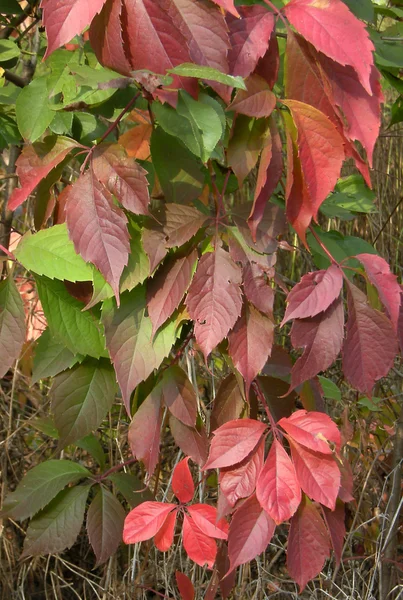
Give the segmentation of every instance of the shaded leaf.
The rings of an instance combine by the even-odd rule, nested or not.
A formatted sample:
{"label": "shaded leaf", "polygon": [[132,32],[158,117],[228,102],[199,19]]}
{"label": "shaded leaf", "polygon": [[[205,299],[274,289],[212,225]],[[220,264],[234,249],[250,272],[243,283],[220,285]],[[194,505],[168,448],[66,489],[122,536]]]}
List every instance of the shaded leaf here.
{"label": "shaded leaf", "polygon": [[200,65],[191,63],[185,63],[167,71],[169,73],[191,78],[198,78],[219,83],[236,88],[245,89],[245,85],[243,81],[242,77],[237,77],[223,73],[215,68]]}
{"label": "shaded leaf", "polygon": [[26,336],[25,313],[22,299],[11,274],[7,278],[0,282],[0,353],[1,357],[0,370],[0,378],[2,378],[20,355]]}
{"label": "shaded leaf", "polygon": [[214,431],[207,463],[204,465],[203,470],[226,467],[230,467],[239,463],[245,459],[257,446],[267,426],[262,422],[250,419],[238,419],[226,423]]}
{"label": "shaded leaf", "polygon": [[210,417],[210,422],[211,430],[213,431],[225,423],[236,419],[240,416],[245,404],[235,375],[231,373],[221,382],[214,400],[213,408]]}
{"label": "shaded leaf", "polygon": [[337,500],[335,511],[331,511],[327,508],[324,508],[324,516],[329,532],[336,560],[336,564],[339,565],[341,561],[345,534],[346,533],[345,518],[345,505],[339,500]]}
{"label": "shaded leaf", "polygon": [[276,103],[276,98],[265,80],[258,75],[250,75],[246,82],[247,91],[242,90],[238,92],[233,100],[226,110],[231,110],[248,116],[257,118],[268,117],[274,110]]}
{"label": "shaded leaf", "polygon": [[172,248],[176,246],[181,246],[190,240],[206,222],[207,216],[196,209],[190,206],[181,205],[173,203],[168,203],[159,212],[158,210],[156,217],[161,224],[163,232],[165,236],[165,247]]}
{"label": "shaded leaf", "polygon": [[171,413],[169,421],[171,432],[177,446],[196,463],[201,467],[206,462],[208,454],[208,438],[204,426],[198,429],[189,427],[176,418]]}
{"label": "shaded leaf", "polygon": [[125,513],[121,504],[105,487],[101,485],[97,493],[93,499],[88,510],[87,519],[87,529],[89,539],[97,560],[97,565],[104,563],[115,553],[119,545],[122,540],[123,526],[125,518]]}
{"label": "shaded leaf", "polygon": [[149,477],[153,474],[159,458],[160,433],[162,421],[162,409],[161,405],[162,395],[161,386],[157,385],[142,403],[133,418],[129,428],[128,437],[128,441],[133,455],[144,463]]}
{"label": "shaded leaf", "polygon": [[123,536],[124,543],[131,544],[147,540],[155,536],[163,525],[167,517],[170,512],[177,509],[177,505],[175,504],[147,501],[134,508],[126,517],[124,525]]}
{"label": "shaded leaf", "polygon": [[189,459],[187,456],[177,464],[174,470],[172,481],[172,491],[181,503],[186,503],[191,501],[194,495],[195,489],[192,476],[188,464]]}
{"label": "shaded leaf", "polygon": [[117,472],[108,476],[108,479],[112,481],[118,490],[124,497],[129,504],[133,508],[146,501],[151,501],[153,497],[149,489],[145,487],[144,483],[133,474],[126,472]]}
{"label": "shaded leaf", "polygon": [[161,384],[161,391],[164,402],[173,416],[187,426],[192,427],[196,426],[197,408],[197,400],[195,391],[192,384],[184,371],[179,366],[173,365],[164,371]]}
{"label": "shaded leaf", "polygon": [[189,578],[184,574],[179,571],[175,571],[175,576],[177,584],[182,600],[194,600],[195,596],[195,592],[193,584]]}
{"label": "shaded leaf", "polygon": [[78,360],[73,353],[56,339],[51,336],[49,329],[46,329],[39,338],[35,350],[31,382],[33,384],[44,378],[52,377],[65,370],[72,367]]}
{"label": "shaded leaf", "polygon": [[219,482],[220,484],[220,492],[225,495],[226,499],[231,506],[234,506],[239,499],[251,496],[255,490],[256,484],[263,466],[264,458],[264,441],[263,439],[258,448],[253,454],[251,458],[248,457],[242,465],[234,469],[221,470]]}
{"label": "shaded leaf", "polygon": [[236,176],[240,187],[242,186],[244,180],[256,165],[260,154],[265,144],[267,132],[267,124],[265,119],[252,119],[244,115],[238,115],[235,122],[233,133],[228,145],[227,154],[227,160],[228,164],[232,169]]}

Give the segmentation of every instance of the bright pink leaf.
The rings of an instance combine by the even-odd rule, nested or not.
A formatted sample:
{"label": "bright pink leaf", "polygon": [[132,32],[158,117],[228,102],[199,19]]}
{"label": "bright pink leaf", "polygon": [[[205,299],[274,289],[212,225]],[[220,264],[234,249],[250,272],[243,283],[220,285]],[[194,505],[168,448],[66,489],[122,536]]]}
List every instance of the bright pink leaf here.
{"label": "bright pink leaf", "polygon": [[124,75],[130,75],[131,67],[124,51],[122,32],[122,0],[106,0],[101,12],[93,18],[89,31],[90,43],[100,63]]}
{"label": "bright pink leaf", "polygon": [[190,559],[200,566],[207,565],[208,568],[213,568],[217,552],[216,542],[210,537],[203,533],[192,518],[185,514],[184,513],[183,524],[183,546]]}
{"label": "bright pink leaf", "polygon": [[8,201],[8,210],[13,211],[21,205],[28,197],[40,182],[43,179],[49,174],[51,170],[64,160],[68,153],[78,146],[78,145],[73,139],[61,137],[48,137],[42,142],[38,142],[25,146],[21,154],[16,162],[16,172],[20,180],[21,188],[15,188]]}
{"label": "bright pink leaf", "polygon": [[80,176],[76,183],[68,188],[66,207],[66,222],[70,238],[73,242],[76,252],[82,256],[85,261],[91,261],[99,270],[112,288],[117,299],[119,298],[119,282],[124,266],[127,265],[130,250],[129,235],[127,228],[127,219],[123,212],[114,205],[112,195],[98,180],[90,168],[86,173]]}
{"label": "bright pink leaf", "polygon": [[194,600],[195,596],[195,592],[193,584],[191,580],[184,574],[179,571],[175,571],[175,576],[178,588],[181,595],[182,600]]}
{"label": "bright pink leaf", "polygon": [[291,385],[291,390],[305,381],[314,377],[320,372],[327,370],[336,359],[341,349],[344,335],[344,313],[342,300],[338,299],[324,312],[319,314],[312,318],[294,321],[291,332],[291,340],[294,348],[303,347],[304,352],[294,365],[292,370]]}
{"label": "bright pink leaf", "polygon": [[186,503],[191,501],[194,495],[195,490],[192,476],[188,464],[189,459],[187,456],[177,464],[174,470],[172,481],[172,491],[181,503]]}
{"label": "bright pink leaf", "polygon": [[153,324],[153,336],[159,328],[172,314],[178,307],[191,282],[194,267],[197,261],[197,253],[194,249],[190,254],[182,258],[166,262],[149,282],[147,293],[147,303],[149,316]]}
{"label": "bright pink leaf", "polygon": [[208,440],[206,432],[204,428],[198,429],[185,425],[171,414],[170,417],[170,426],[171,432],[177,446],[196,463],[201,467],[206,462],[208,453]]}
{"label": "bright pink leaf", "polygon": [[296,29],[300,33],[320,51],[333,60],[343,65],[350,65],[356,71],[363,86],[369,94],[372,94],[370,82],[370,77],[373,60],[372,52],[374,48],[364,24],[355,17],[341,0],[292,0],[284,8],[285,15]]}
{"label": "bright pink leaf", "polygon": [[328,534],[324,523],[317,508],[306,498],[304,498],[297,513],[291,520],[291,526],[288,540],[287,557],[287,567],[291,577],[300,585],[300,592],[302,592],[308,581],[318,575],[330,553],[330,543]]}
{"label": "bright pink leaf", "polygon": [[245,405],[237,379],[234,374],[231,373],[222,381],[215,397],[212,411],[210,417],[210,423],[211,431],[213,431],[225,423],[232,420],[238,419]]}
{"label": "bright pink leaf", "polygon": [[300,281],[289,293],[287,299],[288,304],[284,318],[281,324],[282,327],[287,321],[297,318],[302,319],[314,316],[324,311],[339,297],[343,284],[343,274],[341,268],[337,265],[333,264],[326,270],[321,270],[304,275]]}
{"label": "bright pink leaf", "polygon": [[230,467],[239,463],[245,459],[257,446],[266,428],[265,423],[251,419],[238,419],[226,423],[214,431],[207,463],[203,467],[204,470],[217,468]]}
{"label": "bright pink leaf", "polygon": [[385,315],[369,306],[365,295],[354,285],[348,282],[348,304],[349,316],[347,324],[347,333],[343,348],[343,370],[347,379],[353,387],[364,393],[370,395],[376,381],[387,374],[393,365],[397,350],[397,339],[391,322]]}
{"label": "bright pink leaf", "polygon": [[187,296],[186,302],[190,316],[195,322],[194,328],[196,340],[207,359],[211,352],[222,340],[234,325],[241,312],[242,303],[240,286],[241,280],[241,270],[232,260],[229,254],[221,247],[217,246],[214,252],[210,252],[203,255],[199,263]]}
{"label": "bright pink leaf", "polygon": [[276,99],[267,82],[261,77],[257,75],[250,75],[245,82],[247,90],[239,90],[231,103],[226,110],[233,111],[252,117],[259,118],[268,117],[273,111],[276,105]]}
{"label": "bright pink leaf", "polygon": [[271,353],[274,337],[274,324],[271,318],[264,315],[250,304],[244,303],[241,316],[228,336],[229,346],[229,354],[233,361],[235,367],[241,374],[245,381],[246,393],[248,397],[250,386],[255,378],[264,366]]}
{"label": "bright pink leaf", "polygon": [[400,286],[397,281],[397,277],[391,272],[388,263],[382,258],[376,255],[370,254],[359,254],[356,257],[364,266],[370,282],[375,286],[379,294],[380,300],[385,307],[388,315],[392,322],[397,331],[401,300]]}
{"label": "bright pink leaf", "polygon": [[48,39],[48,46],[46,51],[45,58],[49,56],[56,49],[71,41],[73,37],[79,34],[89,25],[96,14],[100,12],[105,2],[105,0],[73,0],[42,0],[41,6],[43,10],[42,18]]}
{"label": "bright pink leaf", "polygon": [[234,0],[212,0],[213,2],[226,11],[230,13],[236,17],[240,16],[234,4]]}
{"label": "bright pink leaf", "polygon": [[264,440],[262,440],[256,452],[240,466],[235,469],[225,470],[221,470],[220,475],[220,492],[224,495],[231,506],[234,506],[239,499],[249,497],[254,491],[256,486],[256,482],[263,466],[264,458]]}
{"label": "bright pink leaf", "polygon": [[297,478],[294,466],[290,458],[281,443],[276,439],[274,439],[267,458],[257,483],[256,490],[256,495],[259,502],[262,507],[274,521],[275,523],[279,524],[289,519],[296,512],[301,500],[301,488]]}
{"label": "bright pink leaf", "polygon": [[264,7],[255,5],[256,6],[243,6],[239,8],[240,20],[231,16],[227,17],[230,33],[231,49],[228,56],[229,60],[231,74],[247,77],[253,72],[260,58],[264,56],[268,48],[271,35],[274,28],[274,15]]}
{"label": "bright pink leaf", "polygon": [[194,522],[205,535],[217,539],[227,539],[228,533],[228,523],[223,519],[217,521],[217,510],[215,507],[205,504],[194,504],[187,507],[189,513]]}
{"label": "bright pink leaf", "polygon": [[335,555],[337,565],[339,565],[341,561],[344,539],[346,531],[345,520],[345,505],[339,500],[337,500],[335,511],[331,511],[327,508],[323,508],[326,523],[329,531],[331,540]]}
{"label": "bright pink leaf", "polygon": [[336,448],[339,452],[341,444],[341,437],[340,432],[333,420],[329,416],[324,413],[304,410],[298,410],[289,417],[281,419],[278,423],[295,441],[314,451],[326,454],[332,454],[332,449],[329,444],[329,442],[335,445]]}
{"label": "bright pink leaf", "polygon": [[147,540],[155,536],[156,534],[164,524],[168,514],[172,511],[177,509],[177,505],[173,504],[147,501],[134,508],[126,517],[123,532],[123,541],[127,544],[136,543]]}
{"label": "bright pink leaf", "polygon": [[177,514],[177,510],[174,510],[168,514],[163,524],[159,530],[154,537],[154,543],[158,550],[164,552],[168,550],[172,545],[174,538],[175,529]]}
{"label": "bright pink leaf", "polygon": [[324,505],[333,510],[335,506],[337,497],[339,490],[341,478],[340,470],[334,457],[327,455],[311,451],[289,438],[293,462],[298,480],[302,489],[311,499]]}
{"label": "bright pink leaf", "polygon": [[235,512],[230,525],[228,537],[228,552],[231,566],[231,570],[242,564],[249,562],[264,551],[270,542],[275,529],[275,523],[268,514],[264,511],[254,495],[253,495]]}
{"label": "bright pink leaf", "polygon": [[132,453],[138,460],[142,460],[150,477],[151,477],[158,462],[159,455],[160,433],[162,421],[161,392],[161,386],[157,386],[143,402],[135,414],[129,427],[128,440]]}
{"label": "bright pink leaf", "polygon": [[164,402],[173,416],[189,427],[194,427],[196,423],[197,411],[197,397],[193,386],[185,372],[178,366],[174,365],[164,371],[162,379],[162,391]]}

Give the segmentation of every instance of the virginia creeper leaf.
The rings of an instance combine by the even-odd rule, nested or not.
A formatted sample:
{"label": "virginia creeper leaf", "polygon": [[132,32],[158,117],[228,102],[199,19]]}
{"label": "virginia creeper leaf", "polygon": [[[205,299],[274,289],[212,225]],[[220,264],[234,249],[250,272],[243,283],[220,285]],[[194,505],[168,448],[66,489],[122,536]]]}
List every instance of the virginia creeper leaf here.
{"label": "virginia creeper leaf", "polygon": [[195,592],[193,584],[189,578],[184,574],[179,571],[175,571],[175,576],[177,584],[182,600],[194,600],[195,596]]}
{"label": "virginia creeper leaf", "polygon": [[186,514],[184,514],[183,521],[183,546],[190,559],[200,566],[207,565],[208,568],[212,568],[215,561],[217,550],[216,542],[212,538],[207,536],[196,524],[194,520]]}
{"label": "virginia creeper leaf", "polygon": [[187,426],[192,427],[196,426],[197,408],[197,399],[195,391],[187,375],[179,366],[173,365],[164,371],[161,384],[163,399],[165,404],[173,416]]}
{"label": "virginia creeper leaf", "polygon": [[165,236],[165,247],[172,248],[176,246],[181,246],[191,239],[206,222],[207,216],[202,214],[196,209],[190,206],[181,205],[173,203],[169,203],[164,206],[162,210],[157,212],[156,217],[161,224],[163,233]]}
{"label": "virginia creeper leaf", "polygon": [[233,133],[228,145],[227,156],[227,162],[234,172],[241,187],[244,180],[256,165],[260,154],[264,146],[267,133],[267,124],[265,119],[252,119],[244,115],[238,115],[235,122]]}
{"label": "virginia creeper leaf", "polygon": [[244,293],[249,302],[255,306],[261,313],[270,317],[273,315],[274,299],[275,293],[269,282],[265,273],[259,265],[250,262],[243,267],[243,287]]}
{"label": "virginia creeper leaf", "polygon": [[154,537],[154,544],[160,551],[165,552],[172,546],[174,538],[176,521],[177,517],[177,511],[171,511],[167,516],[164,523]]}
{"label": "virginia creeper leaf", "polygon": [[176,504],[147,501],[134,508],[126,517],[124,525],[123,536],[124,543],[131,544],[147,540],[153,537],[160,529],[163,525],[168,514],[172,511],[178,509]]}
{"label": "virginia creeper leaf", "polygon": [[125,518],[125,513],[121,504],[111,492],[101,485],[96,495],[93,499],[88,510],[87,519],[87,529],[90,542],[96,556],[97,562],[97,566],[107,561],[110,556],[114,554],[122,540],[123,526]]}
{"label": "virginia creeper leaf", "polygon": [[228,523],[223,519],[217,520],[217,510],[215,507],[204,504],[191,504],[187,509],[192,520],[201,531],[209,537],[217,539],[227,539],[228,531]]}
{"label": "virginia creeper leaf", "polygon": [[106,0],[100,12],[92,20],[89,31],[89,36],[91,45],[100,63],[124,75],[130,75],[131,67],[124,51],[122,31],[122,0]]}
{"label": "virginia creeper leaf", "polygon": [[231,110],[248,116],[257,118],[268,117],[274,110],[276,103],[276,99],[268,84],[264,79],[257,75],[250,75],[246,81],[247,91],[242,90],[237,93],[234,99],[226,110]]}
{"label": "virginia creeper leaf", "polygon": [[217,468],[230,467],[239,463],[245,459],[257,446],[266,428],[265,423],[251,419],[238,419],[226,423],[214,431],[207,463],[203,467],[204,470]]}
{"label": "virginia creeper leaf", "polygon": [[252,495],[255,490],[256,484],[263,466],[264,458],[264,440],[262,440],[256,452],[240,466],[234,469],[222,470],[220,474],[220,492],[224,494],[229,504],[233,507],[240,498],[246,498]]}
{"label": "virginia creeper leaf", "polygon": [[234,4],[234,0],[212,0],[213,2],[222,8],[236,17],[240,16]]}
{"label": "virginia creeper leaf", "polygon": [[192,476],[188,464],[189,458],[187,457],[178,463],[174,470],[172,481],[172,491],[181,503],[186,503],[191,501],[194,495],[195,489]]}
{"label": "virginia creeper leaf", "polygon": [[108,479],[111,480],[118,490],[123,496],[132,508],[133,508],[146,501],[151,501],[153,497],[149,489],[144,487],[144,483],[137,477],[133,474],[128,472],[115,472],[108,476]]}
{"label": "virginia creeper leaf", "polygon": [[33,365],[32,377],[31,382],[33,384],[44,378],[52,377],[65,370],[72,367],[78,360],[71,351],[56,339],[51,336],[49,329],[46,329],[39,338],[35,350]]}
{"label": "virginia creeper leaf", "polygon": [[329,532],[336,560],[336,564],[339,565],[341,561],[345,534],[346,533],[345,518],[345,505],[339,500],[337,500],[335,511],[331,511],[327,508],[324,508],[324,516]]}
{"label": "virginia creeper leaf", "polygon": [[52,121],[55,113],[48,105],[48,94],[47,77],[42,76],[35,78],[27,85],[23,88],[16,101],[15,108],[18,128],[24,139],[32,143],[36,141],[45,131]]}
{"label": "virginia creeper leaf", "polygon": [[143,462],[150,478],[151,477],[158,462],[160,439],[160,433],[162,421],[161,392],[161,386],[157,385],[142,403],[133,418],[129,428],[128,437],[128,441],[132,452],[135,457]]}
{"label": "virginia creeper leaf", "polygon": [[169,423],[172,435],[177,445],[181,450],[200,466],[204,465],[206,461],[208,453],[208,439],[204,427],[197,429],[193,427],[192,428],[184,424],[178,419],[171,414]]}
{"label": "virginia creeper leaf", "polygon": [[235,375],[231,373],[222,381],[215,397],[212,411],[210,417],[210,422],[211,430],[213,431],[225,423],[229,421],[237,419],[240,415],[244,407],[244,401]]}
{"label": "virginia creeper leaf", "polygon": [[332,419],[324,413],[302,410],[298,410],[289,417],[281,419],[278,423],[290,436],[300,444],[314,451],[326,454],[332,454],[332,449],[329,445],[329,442],[333,443],[339,452],[341,444],[341,437],[340,432]]}
{"label": "virginia creeper leaf", "polygon": [[26,337],[25,312],[23,302],[12,275],[0,282],[0,353],[1,357],[0,368],[0,379],[4,376],[19,356]]}

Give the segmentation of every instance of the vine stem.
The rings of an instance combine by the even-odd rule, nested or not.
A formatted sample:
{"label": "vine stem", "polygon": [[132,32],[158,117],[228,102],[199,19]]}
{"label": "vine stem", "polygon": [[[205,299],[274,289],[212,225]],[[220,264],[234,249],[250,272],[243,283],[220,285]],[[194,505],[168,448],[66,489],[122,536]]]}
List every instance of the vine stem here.
{"label": "vine stem", "polygon": [[114,473],[121,470],[125,467],[137,462],[137,458],[133,458],[114,466],[96,478],[96,481],[99,482],[103,481],[106,478],[113,473]]}
{"label": "vine stem", "polygon": [[257,396],[264,408],[270,424],[274,435],[278,440],[278,429],[273,417],[268,406],[266,399],[259,383],[256,379],[252,384],[252,388],[253,388]]}
{"label": "vine stem", "polygon": [[312,225],[310,225],[309,228],[310,231],[324,252],[325,252],[332,264],[334,264],[340,267],[340,265],[328,250],[321,240],[320,239]]}
{"label": "vine stem", "polygon": [[278,8],[269,0],[264,0],[271,10],[276,13],[278,17],[282,20],[288,32],[289,28],[288,23],[284,16]]}

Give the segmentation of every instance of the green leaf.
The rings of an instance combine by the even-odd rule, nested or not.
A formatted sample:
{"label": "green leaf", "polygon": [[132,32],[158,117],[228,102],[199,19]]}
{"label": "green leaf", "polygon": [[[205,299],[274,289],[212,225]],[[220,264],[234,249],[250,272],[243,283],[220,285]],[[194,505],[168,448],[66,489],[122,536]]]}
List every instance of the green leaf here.
{"label": "green leaf", "polygon": [[1,0],[0,3],[0,14],[11,15],[18,15],[22,14],[23,11],[20,5],[17,1],[18,0]]}
{"label": "green leaf", "polygon": [[88,355],[97,358],[107,355],[102,325],[96,315],[91,311],[82,312],[84,305],[69,294],[62,282],[44,277],[36,277],[38,291],[51,335],[70,350],[74,354]]}
{"label": "green leaf", "polygon": [[89,360],[56,376],[50,393],[51,397],[51,406],[54,419],[60,438],[59,446],[62,448],[86,436],[98,427],[113,404],[117,388],[114,371],[109,361],[99,361]]}
{"label": "green leaf", "polygon": [[7,105],[11,106],[11,105],[15,104],[18,97],[21,92],[21,88],[20,88],[12,83],[8,82],[7,86],[0,88],[0,104]]}
{"label": "green leaf", "polygon": [[23,137],[32,143],[38,139],[45,131],[53,119],[55,113],[48,107],[48,100],[47,77],[38,77],[21,91],[16,102],[16,114],[18,127]]}
{"label": "green leaf", "polygon": [[58,439],[59,435],[57,430],[54,425],[54,423],[51,417],[37,417],[37,418],[29,420],[28,424],[35,429],[39,431],[45,435],[54,439]]}
{"label": "green leaf", "polygon": [[33,384],[42,379],[52,377],[65,370],[72,367],[79,359],[66,347],[51,335],[48,328],[42,334],[39,339],[36,346],[33,363],[33,369],[31,383]]}
{"label": "green leaf", "polygon": [[28,556],[34,556],[44,554],[52,554],[60,552],[72,546],[76,540],[81,528],[84,519],[84,515],[88,494],[92,485],[86,485],[69,488],[60,492],[56,498],[30,522],[26,535],[23,552],[21,558]]}
{"label": "green leaf", "polygon": [[21,297],[11,274],[7,278],[0,282],[0,377],[1,379],[19,356],[25,340],[26,327],[25,324],[25,313],[23,303]]}
{"label": "green leaf", "polygon": [[[128,228],[130,236],[130,251],[128,263],[126,267],[124,267],[120,282],[120,290],[122,294],[125,291],[130,291],[139,284],[143,283],[149,275],[150,266],[148,257],[143,248],[141,240],[141,229],[132,219],[129,223]],[[108,297],[113,297],[113,294]]]}
{"label": "green leaf", "polygon": [[374,8],[371,0],[342,0],[358,18],[369,22],[373,21],[374,17]]}
{"label": "green leaf", "polygon": [[149,489],[145,487],[144,483],[135,475],[128,473],[114,473],[108,476],[108,479],[111,480],[118,490],[124,497],[130,506],[133,508],[146,501],[155,500]]}
{"label": "green leaf", "polygon": [[4,62],[19,56],[20,54],[20,50],[16,44],[12,41],[7,39],[0,39],[0,63]]}
{"label": "green leaf", "polygon": [[370,28],[369,32],[375,47],[375,59],[377,64],[381,67],[402,69],[403,65],[403,55],[401,41],[389,41],[382,38],[387,35],[386,30],[380,33]]}
{"label": "green leaf", "polygon": [[29,471],[24,477],[15,491],[8,495],[4,504],[2,514],[10,514],[13,518],[21,520],[28,518],[36,514],[54,498],[65,486],[76,482],[83,478],[90,477],[91,473],[85,468],[75,462],[64,460],[50,460],[41,463]]}
{"label": "green leaf", "polygon": [[166,71],[169,73],[174,74],[179,76],[203,79],[210,81],[213,81],[236,88],[246,90],[246,86],[242,77],[238,76],[235,77],[230,75],[223,74],[218,70],[211,67],[207,67],[190,63],[184,63]]}
{"label": "green leaf", "polygon": [[364,397],[357,401],[359,405],[369,409],[370,411],[375,412],[382,412],[382,407],[379,406],[383,399],[374,397],[370,398],[366,397]]}
{"label": "green leaf", "polygon": [[321,385],[324,396],[326,398],[332,399],[337,401],[341,401],[341,392],[337,385],[331,380],[322,376],[318,376]]}
{"label": "green leaf", "polygon": [[339,180],[335,189],[335,193],[331,194],[322,205],[320,209],[323,214],[330,218],[337,217],[346,220],[350,220],[354,218],[356,213],[371,213],[377,211],[375,204],[376,194],[365,183],[361,175],[355,174]]}
{"label": "green leaf", "polygon": [[21,136],[16,122],[12,118],[5,114],[0,114],[0,151],[12,145],[18,145],[21,141]]}
{"label": "green leaf", "polygon": [[89,434],[75,443],[76,446],[84,450],[90,454],[98,463],[102,470],[105,468],[105,454],[101,444],[98,438],[94,434]]}
{"label": "green leaf", "polygon": [[93,277],[93,273],[92,266],[84,261],[75,251],[73,242],[69,239],[66,224],[63,223],[38,232],[35,234],[28,233],[23,236],[14,253],[21,264],[27,269],[39,275],[44,275],[51,279],[67,280],[72,282],[83,281],[91,281]]}
{"label": "green leaf", "polygon": [[96,556],[97,561],[96,566],[100,565],[108,560],[110,556],[114,554],[122,540],[123,528],[125,517],[125,512],[122,506],[115,496],[103,486],[99,486],[98,491],[91,503],[88,511],[87,520],[87,529],[90,542]]}
{"label": "green leaf", "polygon": [[73,116],[73,112],[64,112],[60,111],[55,113],[52,121],[49,126],[52,132],[58,135],[72,135]]}

